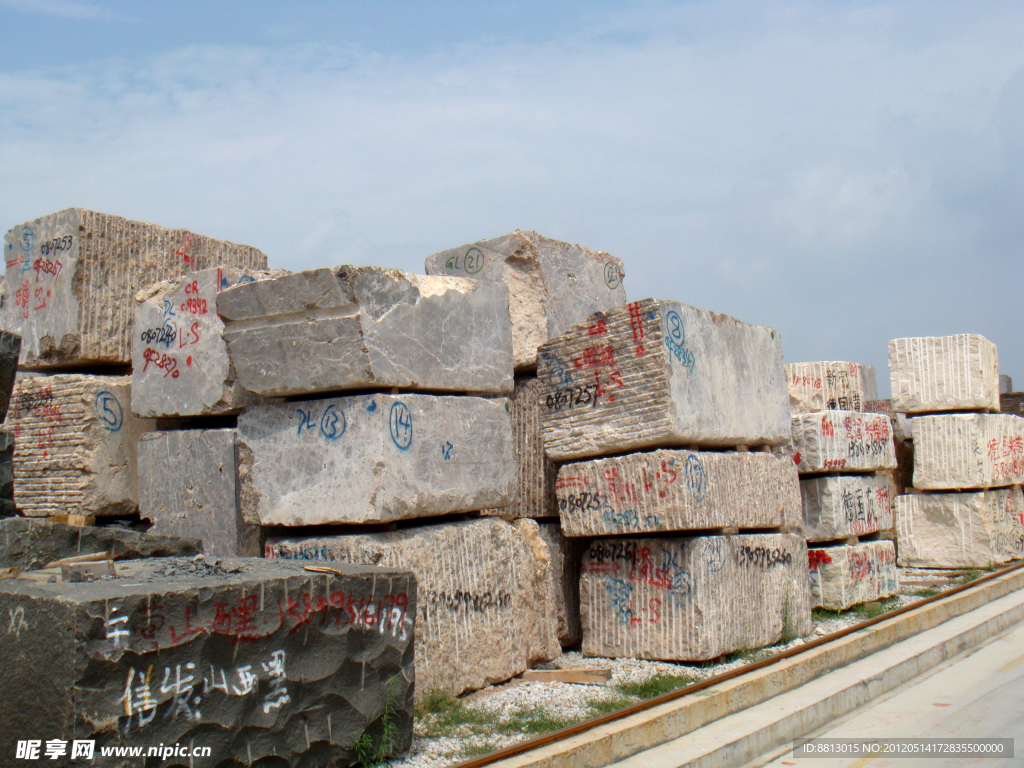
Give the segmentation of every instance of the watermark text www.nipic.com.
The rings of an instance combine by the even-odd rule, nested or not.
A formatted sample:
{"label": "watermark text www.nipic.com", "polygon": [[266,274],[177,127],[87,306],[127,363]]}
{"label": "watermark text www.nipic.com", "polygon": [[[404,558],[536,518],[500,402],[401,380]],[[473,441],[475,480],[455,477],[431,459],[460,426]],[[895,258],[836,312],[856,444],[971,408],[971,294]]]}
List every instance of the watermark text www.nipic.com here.
{"label": "watermark text www.nipic.com", "polygon": [[94,740],[69,740],[52,739],[50,740],[18,740],[16,750],[16,759],[25,760],[56,760],[60,758],[69,758],[73,760],[92,760],[96,757],[154,757],[160,759],[210,757],[212,747],[187,746],[175,744],[145,747],[139,746],[104,746],[96,749]]}

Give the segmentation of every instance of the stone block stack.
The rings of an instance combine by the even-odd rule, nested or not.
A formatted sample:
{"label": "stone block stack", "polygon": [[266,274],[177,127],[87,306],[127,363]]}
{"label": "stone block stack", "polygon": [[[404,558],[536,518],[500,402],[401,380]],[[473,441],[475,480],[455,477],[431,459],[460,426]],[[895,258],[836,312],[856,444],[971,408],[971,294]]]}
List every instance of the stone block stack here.
{"label": "stone block stack", "polygon": [[[15,437],[14,468],[18,510],[29,516],[134,516],[139,504],[137,449],[141,436],[155,427],[154,414],[135,415],[131,395],[136,292],[161,280],[179,279],[190,272],[220,265],[242,270],[266,268],[266,256],[254,248],[81,209],[70,209],[14,227],[5,237],[6,280],[3,307],[3,327],[22,336],[20,367],[43,374],[18,381],[11,405],[11,427]],[[172,321],[161,322],[137,367],[177,380],[181,375],[172,361],[171,342],[159,335]],[[173,344],[189,340],[200,328],[187,323]],[[161,308],[167,319],[187,311],[169,303]],[[189,307],[189,315],[199,315],[202,307]]]}
{"label": "stone block stack", "polygon": [[14,436],[12,430],[4,426],[7,417],[15,383],[20,352],[21,340],[18,335],[5,331],[0,331],[0,518],[12,517],[16,515],[16,507],[14,497]]}
{"label": "stone block stack", "polygon": [[775,331],[674,302],[649,299],[596,314],[538,349],[544,447],[549,457],[562,463],[555,483],[562,528],[569,537],[593,537],[582,559],[580,585],[583,650],[586,655],[704,661],[741,648],[759,647],[810,631],[810,600],[804,539],[799,534],[799,484],[792,460],[767,451],[789,437],[789,415],[780,339]]}
{"label": "stone block stack", "polygon": [[914,448],[913,492],[896,498],[896,515],[900,547],[899,564],[920,567],[984,567],[1024,556],[1024,500],[1020,487],[1024,480],[1024,418],[1000,412],[998,354],[995,344],[978,334],[963,334],[954,336],[898,339],[889,342],[889,356],[893,395],[892,410],[908,415]]}

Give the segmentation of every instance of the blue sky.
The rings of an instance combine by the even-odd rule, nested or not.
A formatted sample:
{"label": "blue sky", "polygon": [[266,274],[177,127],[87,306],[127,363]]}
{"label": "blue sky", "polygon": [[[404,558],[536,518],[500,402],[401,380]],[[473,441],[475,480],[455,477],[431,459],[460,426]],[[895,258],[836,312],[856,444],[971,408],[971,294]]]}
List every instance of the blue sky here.
{"label": "blue sky", "polygon": [[0,227],[5,228],[66,207],[81,206],[254,245],[268,253],[272,267],[299,269],[344,263],[379,264],[420,272],[429,253],[523,227],[613,253],[625,260],[628,296],[676,299],[779,329],[787,361],[848,360],[875,365],[885,394],[887,340],[901,336],[980,332],[998,344],[1003,369],[1024,386],[1024,348],[1017,312],[1024,267],[1024,4],[1007,2],[590,2],[162,3],[59,0],[0,0]]}

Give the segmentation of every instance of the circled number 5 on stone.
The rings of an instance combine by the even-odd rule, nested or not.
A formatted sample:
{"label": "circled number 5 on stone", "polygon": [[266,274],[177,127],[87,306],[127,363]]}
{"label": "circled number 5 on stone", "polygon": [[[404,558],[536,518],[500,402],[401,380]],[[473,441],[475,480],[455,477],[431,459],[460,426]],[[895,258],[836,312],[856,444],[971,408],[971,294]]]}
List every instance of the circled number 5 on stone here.
{"label": "circled number 5 on stone", "polygon": [[118,400],[113,394],[107,391],[103,391],[97,394],[95,401],[95,409],[104,427],[113,432],[119,431],[123,423],[123,412]]}

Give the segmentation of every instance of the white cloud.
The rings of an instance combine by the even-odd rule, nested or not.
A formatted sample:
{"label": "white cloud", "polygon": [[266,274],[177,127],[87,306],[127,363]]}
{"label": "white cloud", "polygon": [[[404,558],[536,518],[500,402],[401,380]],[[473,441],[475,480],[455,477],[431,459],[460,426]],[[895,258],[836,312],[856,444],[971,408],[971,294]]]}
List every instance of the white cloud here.
{"label": "white cloud", "polygon": [[108,18],[111,14],[102,8],[93,4],[77,2],[73,0],[0,0],[0,4],[18,11],[72,19],[89,19]]}

